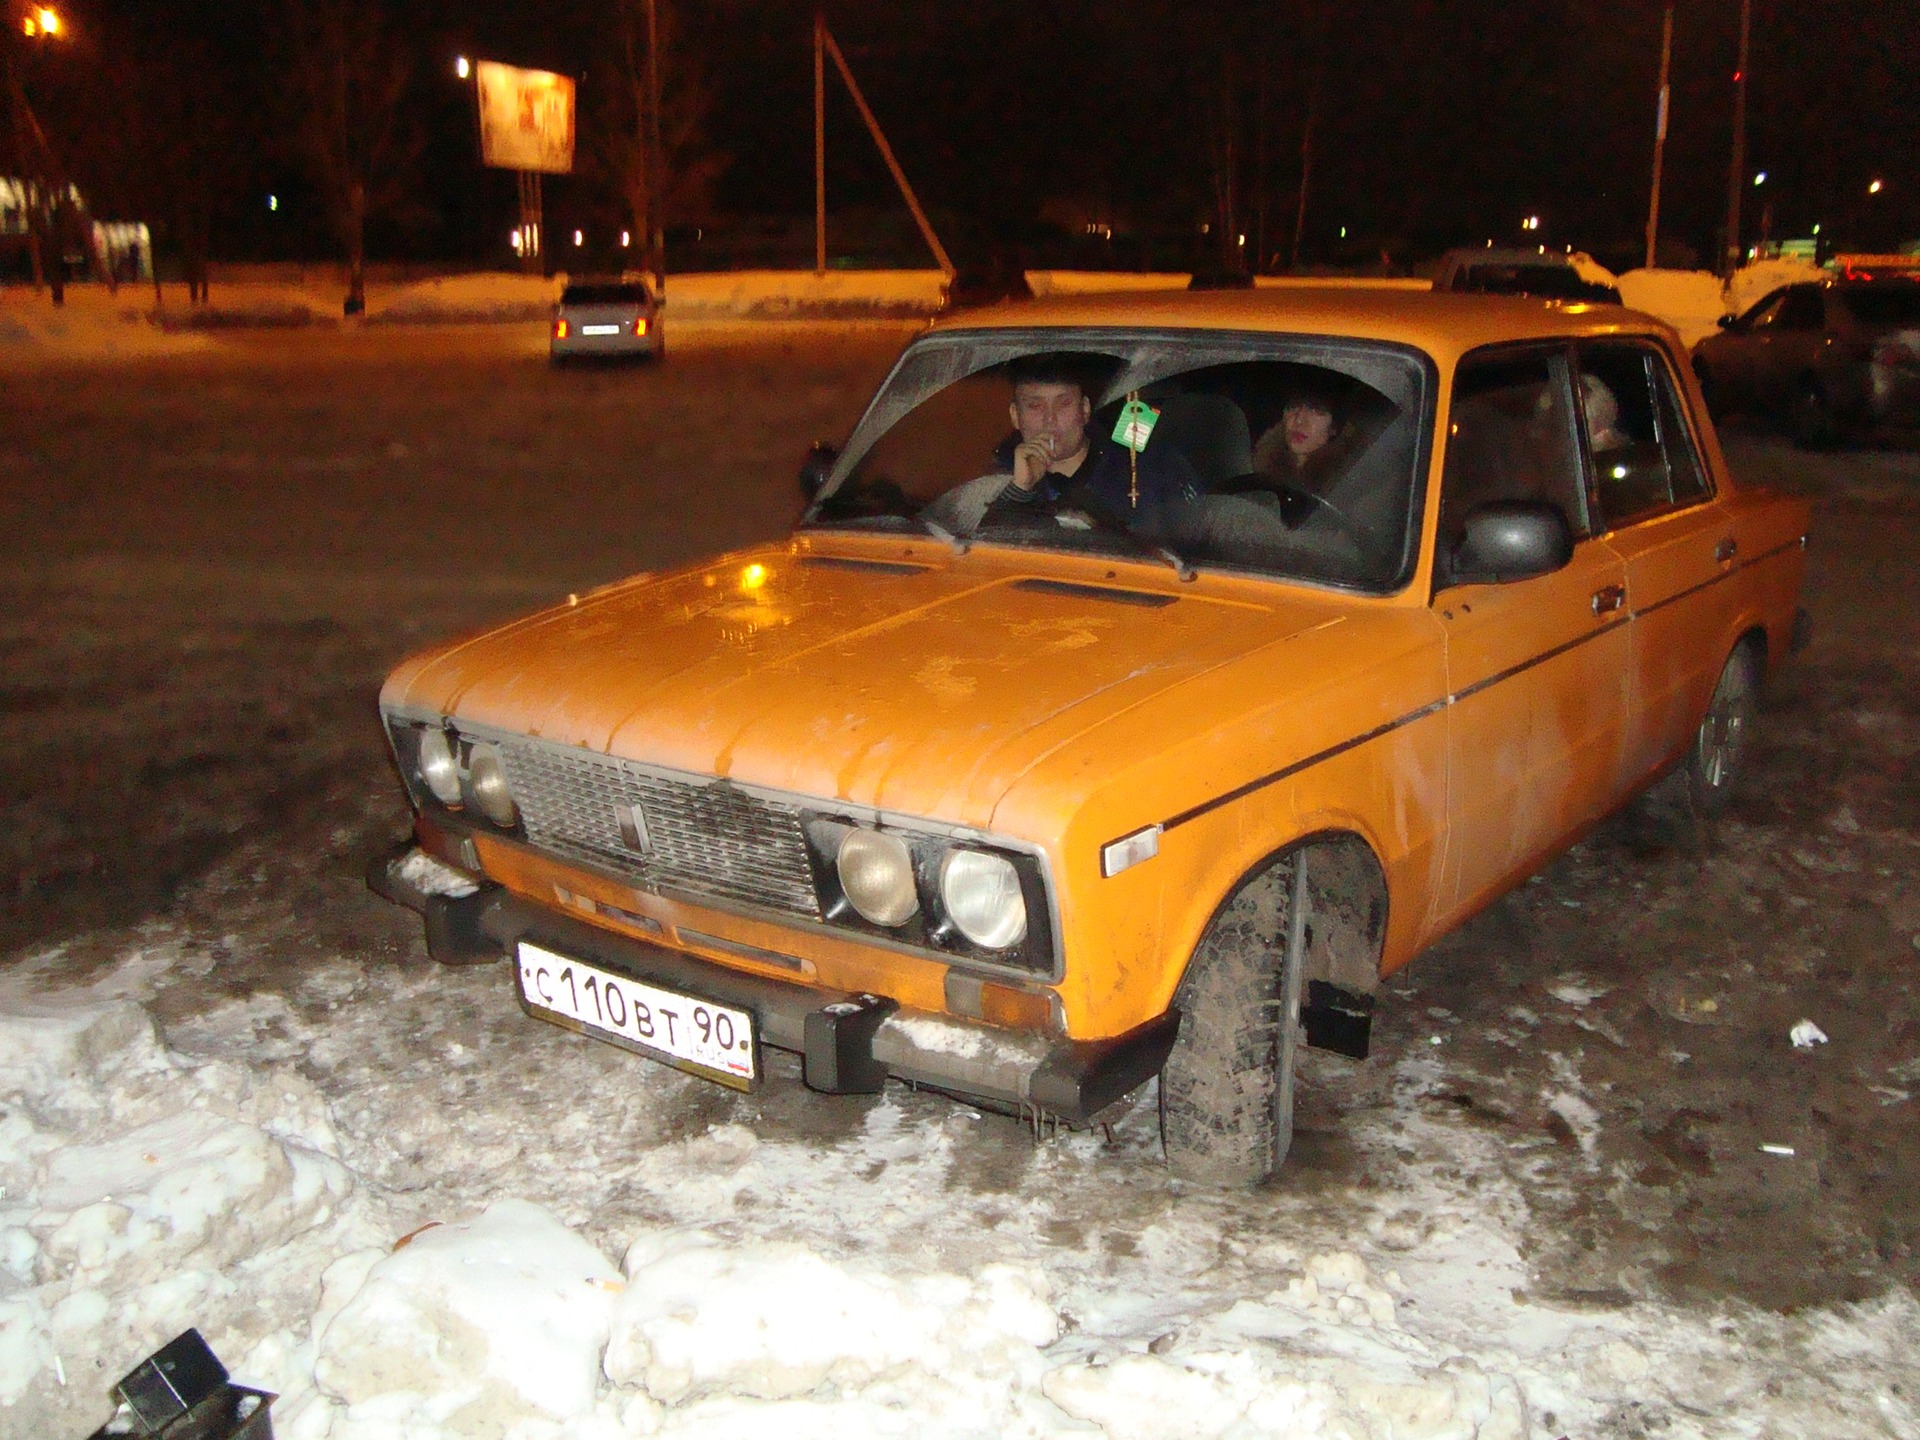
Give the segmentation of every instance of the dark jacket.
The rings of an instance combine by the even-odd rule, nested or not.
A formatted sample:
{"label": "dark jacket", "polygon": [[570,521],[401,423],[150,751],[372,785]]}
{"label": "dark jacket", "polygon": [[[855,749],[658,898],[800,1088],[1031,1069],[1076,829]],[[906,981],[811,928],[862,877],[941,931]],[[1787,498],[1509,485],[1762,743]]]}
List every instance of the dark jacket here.
{"label": "dark jacket", "polygon": [[[1199,499],[1201,489],[1197,475],[1183,454],[1172,446],[1148,447],[1137,456],[1137,506],[1132,499],[1136,476],[1126,448],[1108,438],[1090,434],[1088,454],[1072,476],[1050,473],[1030,492],[1010,484],[990,506],[983,524],[1014,519],[1036,507],[1062,505],[1100,510],[1104,517],[1131,529],[1155,529],[1169,509]],[[997,473],[1012,473],[1014,451],[1019,442],[1018,434],[1008,437],[994,452],[994,466]]]}

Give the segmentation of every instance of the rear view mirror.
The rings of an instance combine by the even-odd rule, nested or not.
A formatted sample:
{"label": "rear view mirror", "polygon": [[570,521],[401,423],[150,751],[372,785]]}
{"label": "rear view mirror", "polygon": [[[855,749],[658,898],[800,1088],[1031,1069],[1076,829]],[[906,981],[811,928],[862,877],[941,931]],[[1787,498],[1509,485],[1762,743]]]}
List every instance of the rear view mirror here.
{"label": "rear view mirror", "polygon": [[1573,542],[1571,529],[1561,508],[1548,502],[1532,500],[1506,500],[1487,503],[1471,510],[1447,560],[1450,583],[1501,583],[1544,575],[1565,566],[1572,556]]}
{"label": "rear view mirror", "polygon": [[816,497],[824,486],[840,454],[839,447],[823,441],[816,441],[809,448],[799,471],[798,480],[803,499],[810,502]]}

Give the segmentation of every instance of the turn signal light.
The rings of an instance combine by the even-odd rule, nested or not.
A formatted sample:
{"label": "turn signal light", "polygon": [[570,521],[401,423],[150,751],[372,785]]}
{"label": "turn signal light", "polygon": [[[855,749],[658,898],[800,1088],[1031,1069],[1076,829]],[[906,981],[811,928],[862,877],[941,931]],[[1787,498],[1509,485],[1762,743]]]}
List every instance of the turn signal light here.
{"label": "turn signal light", "polygon": [[945,1008],[949,1014],[1006,1028],[1036,1030],[1051,1028],[1053,1021],[1053,1002],[1050,994],[1001,985],[950,969],[944,984]]}

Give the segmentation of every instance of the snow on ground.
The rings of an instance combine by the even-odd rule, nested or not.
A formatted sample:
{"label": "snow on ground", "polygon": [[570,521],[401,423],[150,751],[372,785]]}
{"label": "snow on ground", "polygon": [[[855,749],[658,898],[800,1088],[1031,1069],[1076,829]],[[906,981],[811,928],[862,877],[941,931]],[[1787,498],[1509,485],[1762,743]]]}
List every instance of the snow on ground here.
{"label": "snow on ground", "polygon": [[[56,956],[13,968],[0,992],[0,1433],[77,1434],[106,1417],[111,1383],[159,1344],[194,1324],[243,1382],[276,1392],[274,1431],[285,1440],[821,1436],[1341,1437],[1345,1440],[1514,1440],[1530,1436],[1920,1435],[1908,1375],[1920,1314],[1909,1295],[1782,1318],[1734,1309],[1703,1317],[1645,1304],[1585,1311],[1529,1301],[1527,1263],[1514,1246],[1527,1198],[1498,1174],[1491,1137],[1433,1136],[1417,1102],[1444,1073],[1420,1053],[1392,1073],[1393,1103],[1359,1125],[1361,1147],[1404,1157],[1405,1180],[1386,1199],[1186,1190],[1151,1168],[1152,1096],[1114,1129],[1036,1145],[1012,1123],[896,1091],[864,1105],[864,1121],[839,1140],[769,1140],[725,1117],[674,1133],[656,1116],[702,1083],[522,1017],[495,967],[449,971],[418,960],[372,975],[346,963],[312,972],[296,997],[237,995],[161,1035],[152,1008],[167,986],[204,986],[215,962],[197,943],[159,927],[86,990],[38,988]],[[1007,1152],[1004,1190],[955,1187],[956,1156],[986,1146]],[[1088,1234],[1062,1232],[1060,1192],[1108,1222]],[[1594,1121],[1570,1068],[1554,1106],[1580,1126]],[[1160,1189],[1156,1206],[1100,1210],[1099,1191]],[[792,1066],[775,1063],[769,1085],[798,1088]]]}
{"label": "snow on ground", "polygon": [[201,350],[209,343],[201,336],[169,334],[144,322],[152,306],[152,290],[127,285],[114,295],[90,286],[75,286],[68,290],[65,305],[56,309],[47,296],[20,287],[0,286],[0,365],[23,360],[137,360]]}

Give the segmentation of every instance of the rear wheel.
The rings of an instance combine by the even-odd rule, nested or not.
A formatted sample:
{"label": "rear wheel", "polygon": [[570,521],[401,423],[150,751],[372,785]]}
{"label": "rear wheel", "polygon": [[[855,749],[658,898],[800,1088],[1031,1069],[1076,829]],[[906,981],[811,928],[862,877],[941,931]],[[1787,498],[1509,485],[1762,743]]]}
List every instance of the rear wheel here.
{"label": "rear wheel", "polygon": [[1760,660],[1754,645],[1744,644],[1735,649],[1723,669],[1702,720],[1681,763],[1639,797],[1636,816],[1653,841],[1700,849],[1711,837],[1713,822],[1724,812],[1733,786],[1746,758],[1750,727],[1757,712],[1760,681]]}
{"label": "rear wheel", "polygon": [[1213,1185],[1249,1185],[1272,1174],[1291,1139],[1291,1106],[1275,1102],[1283,1087],[1290,1097],[1296,1024],[1284,1024],[1289,896],[1289,867],[1243,886],[1212,920],[1195,953],[1174,1001],[1181,1013],[1179,1036],[1160,1078],[1161,1130],[1169,1167],[1180,1177]]}

